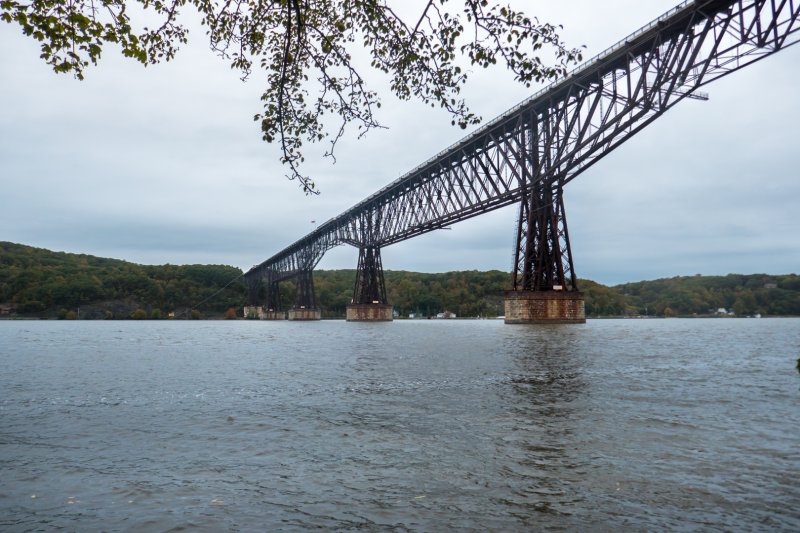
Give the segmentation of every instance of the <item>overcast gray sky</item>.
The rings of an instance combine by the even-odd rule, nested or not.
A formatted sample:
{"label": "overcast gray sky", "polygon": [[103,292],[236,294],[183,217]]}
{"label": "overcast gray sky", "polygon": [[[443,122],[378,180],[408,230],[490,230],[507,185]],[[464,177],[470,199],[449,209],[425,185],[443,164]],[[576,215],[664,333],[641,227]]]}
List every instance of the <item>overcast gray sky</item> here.
{"label": "overcast gray sky", "polygon": [[[143,68],[110,49],[83,82],[55,73],[40,60],[37,44],[21,36],[18,27],[0,23],[0,73],[0,240],[150,264],[216,263],[248,269],[312,230],[315,225],[335,216],[463,136],[441,112],[385,96],[380,118],[390,129],[374,132],[360,141],[348,136],[338,147],[336,165],[318,157],[325,147],[311,154],[304,170],[313,176],[323,194],[309,198],[285,178],[275,147],[263,143],[252,116],[260,111],[258,74],[245,84],[209,50],[202,29],[196,28],[174,62]],[[800,271],[800,185],[797,146],[800,111],[796,89],[800,84],[800,47],[793,47],[708,86],[710,101],[684,101],[571,183],[565,195],[577,275],[608,284],[679,275]],[[501,210],[383,249],[384,268],[432,272],[512,268],[514,208]],[[676,5],[665,0],[565,0],[524,2],[526,12],[565,26],[562,35],[569,45],[586,45],[587,59]],[[475,74],[465,96],[487,121],[530,94],[500,69]],[[318,268],[355,268],[358,253],[348,246],[328,252]]]}

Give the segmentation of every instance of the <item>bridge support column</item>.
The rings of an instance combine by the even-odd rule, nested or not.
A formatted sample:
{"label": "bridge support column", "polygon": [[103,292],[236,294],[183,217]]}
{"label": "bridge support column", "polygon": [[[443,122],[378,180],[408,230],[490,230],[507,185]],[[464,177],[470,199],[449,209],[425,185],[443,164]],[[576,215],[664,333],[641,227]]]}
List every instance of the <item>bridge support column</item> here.
{"label": "bridge support column", "polygon": [[295,320],[302,321],[317,320],[321,320],[321,310],[317,307],[315,297],[312,270],[302,270],[297,277],[297,291],[294,306],[287,312],[288,320]]}
{"label": "bridge support column", "polygon": [[353,298],[351,304],[347,305],[346,312],[346,321],[393,321],[393,307],[387,303],[385,284],[379,246],[361,246],[359,250],[359,257]]}
{"label": "bridge support column", "polygon": [[247,302],[243,309],[243,316],[246,318],[258,318],[260,305],[262,282],[262,275],[261,271],[255,271],[245,276],[245,280],[247,288]]}
{"label": "bridge support column", "polygon": [[280,302],[279,283],[276,281],[267,281],[266,286],[266,305],[258,305],[262,295],[263,277],[255,277],[247,278],[248,292],[248,304],[244,308],[244,318],[264,320],[283,320],[285,315],[280,309]]}
{"label": "bridge support column", "polygon": [[513,290],[505,292],[505,324],[555,323],[585,323],[584,293],[578,291],[577,280],[574,270],[564,206],[562,185],[551,181],[534,182],[522,200],[517,229]]}
{"label": "bridge support column", "polygon": [[267,285],[267,302],[259,314],[259,318],[262,320],[284,320],[285,314],[280,307],[280,291],[279,282],[275,281],[270,281]]}

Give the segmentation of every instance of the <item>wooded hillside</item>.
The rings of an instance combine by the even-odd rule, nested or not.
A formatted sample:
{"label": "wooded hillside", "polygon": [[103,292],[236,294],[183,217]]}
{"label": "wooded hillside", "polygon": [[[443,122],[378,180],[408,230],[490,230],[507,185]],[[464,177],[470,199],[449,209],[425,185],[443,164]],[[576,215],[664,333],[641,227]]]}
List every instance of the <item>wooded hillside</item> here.
{"label": "wooded hillside", "polygon": [[20,315],[57,316],[61,310],[72,311],[81,310],[81,318],[128,318],[138,309],[144,310],[148,316],[168,316],[170,312],[180,313],[193,308],[212,314],[223,313],[230,307],[240,307],[244,297],[244,286],[240,281],[222,289],[230,281],[241,274],[241,269],[220,265],[175,265],[147,266],[114,259],[58,252],[0,241],[0,303],[13,307]]}
{"label": "wooded hillside", "polygon": [[[196,316],[221,317],[232,307],[240,317],[246,293],[240,268],[221,265],[140,265],[120,260],[52,251],[0,241],[0,309],[21,316],[63,317],[80,309],[80,318],[163,318],[175,312],[176,318],[186,318],[193,309]],[[800,315],[800,275],[731,274],[726,276],[691,276],[630,283],[609,287],[587,280],[580,280],[579,285],[586,295],[587,316],[703,316],[715,314],[722,308],[739,316]],[[432,274],[402,271],[385,271],[388,298],[400,315],[429,316],[447,310],[461,317],[493,317],[503,313],[503,291],[508,288],[509,274],[498,271],[465,271]],[[355,276],[355,270],[320,270],[314,272],[315,288],[325,318],[344,317],[345,307],[351,300]],[[291,307],[294,294],[292,282],[282,283],[282,307]]]}
{"label": "wooded hillside", "polygon": [[682,315],[705,314],[723,308],[739,316],[756,314],[769,315],[800,315],[800,276],[794,274],[782,275],[754,274],[750,275],[730,274],[726,276],[687,276],[617,285],[613,289],[624,298],[628,305],[643,313],[671,316]]}

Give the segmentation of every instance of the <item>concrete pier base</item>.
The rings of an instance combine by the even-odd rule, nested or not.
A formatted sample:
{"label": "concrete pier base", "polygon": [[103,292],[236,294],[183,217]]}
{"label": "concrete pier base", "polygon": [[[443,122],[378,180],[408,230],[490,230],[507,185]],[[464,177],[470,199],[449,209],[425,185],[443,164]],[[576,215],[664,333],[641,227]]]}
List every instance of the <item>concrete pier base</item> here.
{"label": "concrete pier base", "polygon": [[282,311],[276,311],[271,309],[267,310],[259,306],[245,306],[243,312],[245,318],[264,320],[285,320],[285,313]]}
{"label": "concrete pier base", "polygon": [[293,308],[288,311],[288,320],[293,321],[306,321],[321,320],[321,310],[317,308]]}
{"label": "concrete pier base", "polygon": [[388,304],[351,304],[346,306],[346,321],[393,321],[393,306]]}
{"label": "concrete pier base", "polygon": [[585,300],[583,292],[571,291],[505,291],[505,324],[578,324],[585,323]]}

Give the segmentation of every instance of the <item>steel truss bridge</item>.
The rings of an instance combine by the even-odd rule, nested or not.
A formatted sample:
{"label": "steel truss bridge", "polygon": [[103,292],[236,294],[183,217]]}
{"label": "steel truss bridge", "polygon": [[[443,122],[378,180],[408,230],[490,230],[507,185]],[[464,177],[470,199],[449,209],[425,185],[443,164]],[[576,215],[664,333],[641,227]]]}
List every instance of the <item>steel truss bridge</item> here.
{"label": "steel truss bridge", "polygon": [[537,93],[276,254],[244,274],[249,288],[249,303],[277,309],[278,282],[291,278],[297,279],[296,307],[315,308],[312,272],[325,252],[344,243],[360,248],[353,304],[387,303],[380,256],[381,248],[511,204],[519,205],[516,233],[515,263],[511,288],[518,291],[577,290],[563,199],[564,186],[626,140],[686,98],[708,99],[698,88],[798,42],[799,0],[688,0]]}

